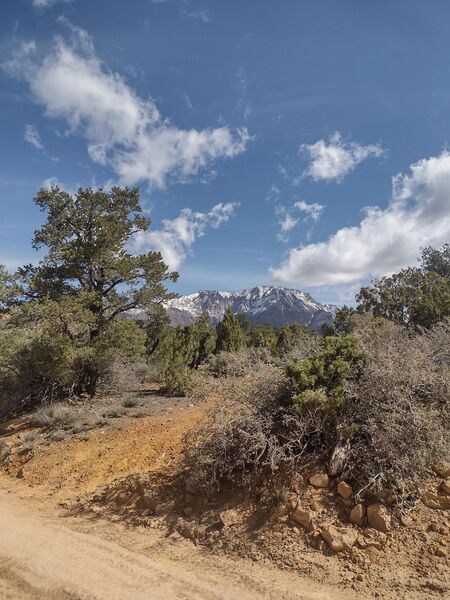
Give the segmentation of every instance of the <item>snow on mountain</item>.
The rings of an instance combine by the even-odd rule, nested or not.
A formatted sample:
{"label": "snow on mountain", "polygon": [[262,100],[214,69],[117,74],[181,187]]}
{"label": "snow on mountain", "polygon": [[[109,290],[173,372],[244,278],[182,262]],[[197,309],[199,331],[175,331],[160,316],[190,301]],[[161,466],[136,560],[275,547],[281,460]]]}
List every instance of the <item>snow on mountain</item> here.
{"label": "snow on mountain", "polygon": [[173,325],[193,323],[203,312],[209,314],[214,325],[221,320],[228,306],[235,314],[246,314],[253,323],[280,326],[284,324],[299,323],[313,329],[319,329],[323,323],[332,323],[336,309],[334,305],[322,304],[316,301],[308,294],[302,291],[274,286],[257,286],[253,288],[234,292],[211,290],[205,290],[169,301],[165,306]]}

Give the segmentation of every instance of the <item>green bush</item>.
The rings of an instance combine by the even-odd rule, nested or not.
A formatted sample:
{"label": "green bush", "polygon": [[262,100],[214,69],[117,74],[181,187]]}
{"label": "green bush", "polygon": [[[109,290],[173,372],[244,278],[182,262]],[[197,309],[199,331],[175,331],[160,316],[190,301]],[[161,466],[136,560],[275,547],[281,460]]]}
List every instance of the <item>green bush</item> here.
{"label": "green bush", "polygon": [[342,406],[345,399],[345,382],[350,379],[356,379],[361,375],[364,365],[364,356],[358,348],[357,339],[351,335],[328,336],[323,339],[321,352],[308,358],[301,363],[291,362],[287,364],[287,373],[291,380],[294,393],[292,397],[292,409],[301,413],[312,408],[318,408],[335,416],[337,410]]}

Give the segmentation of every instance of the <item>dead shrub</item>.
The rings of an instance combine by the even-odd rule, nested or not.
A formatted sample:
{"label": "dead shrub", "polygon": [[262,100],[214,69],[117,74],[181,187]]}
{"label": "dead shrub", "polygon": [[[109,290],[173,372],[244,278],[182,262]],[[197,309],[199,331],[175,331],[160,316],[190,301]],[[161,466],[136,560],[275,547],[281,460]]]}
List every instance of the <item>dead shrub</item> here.
{"label": "dead shrub", "polygon": [[448,433],[450,422],[449,410],[450,390],[450,322],[446,321],[437,325],[430,331],[412,334],[402,327],[382,319],[369,319],[360,323],[355,333],[366,359],[366,366],[360,379],[348,386],[349,399],[345,404],[341,427],[353,430],[346,470],[359,489],[367,490],[382,500],[391,502],[399,509],[413,505],[419,496],[420,487],[434,463],[449,456]]}
{"label": "dead shrub", "polygon": [[209,372],[216,377],[227,377],[225,376],[237,377],[244,376],[253,373],[259,369],[265,364],[269,364],[273,362],[273,358],[270,352],[267,348],[245,348],[238,351],[232,352],[224,351],[212,356],[209,360]]}
{"label": "dead shrub", "polygon": [[156,380],[156,367],[139,362],[135,363],[121,360],[117,360],[108,368],[99,385],[99,392],[103,394],[112,395],[118,395],[139,385],[146,383],[151,382]]}
{"label": "dead shrub", "polygon": [[49,428],[70,423],[74,419],[73,410],[68,404],[56,403],[40,406],[31,416],[31,422],[38,427]]}
{"label": "dead shrub", "polygon": [[[312,465],[327,464],[338,443],[349,449],[340,474],[351,482],[357,494],[390,503],[397,512],[416,503],[422,485],[429,475],[432,465],[448,458],[449,403],[450,393],[450,321],[442,322],[429,331],[413,334],[400,326],[378,319],[363,319],[356,328],[357,350],[364,355],[358,375],[344,379],[339,391],[342,401],[335,405],[331,417],[328,408],[329,391],[324,388],[322,401],[304,402],[300,412],[293,402],[296,392],[283,370],[267,364],[248,377],[225,379],[221,394],[227,403],[216,409],[209,422],[189,438],[186,466],[192,480],[207,491],[227,486],[256,486],[260,478],[284,476],[287,482],[291,474]],[[309,375],[306,366],[321,363],[314,358],[299,368]],[[343,367],[340,357],[335,366]]]}
{"label": "dead shrub", "polygon": [[306,460],[313,445],[316,456],[322,456],[328,449],[327,439],[323,435],[324,427],[323,418],[317,410],[301,417],[289,412],[286,402],[288,395],[289,383],[284,371],[272,366],[264,365],[250,379],[230,381],[222,388],[222,393],[227,399],[227,403],[217,408],[211,413],[209,422],[188,437],[187,443],[186,466],[191,480],[206,491],[218,490],[225,484],[232,484],[238,487],[255,485],[262,475],[292,471],[302,460]]}

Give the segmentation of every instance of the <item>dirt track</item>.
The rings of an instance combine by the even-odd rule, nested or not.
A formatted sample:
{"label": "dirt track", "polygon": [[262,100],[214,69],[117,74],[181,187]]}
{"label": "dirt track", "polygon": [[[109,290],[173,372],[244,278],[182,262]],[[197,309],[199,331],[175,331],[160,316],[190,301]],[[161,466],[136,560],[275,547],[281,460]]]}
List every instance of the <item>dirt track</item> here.
{"label": "dirt track", "polygon": [[[119,525],[104,524],[99,528],[89,524],[89,533],[81,532],[79,520],[38,516],[36,504],[2,489],[0,495],[0,599],[16,600],[70,600],[81,599],[121,600],[224,599],[228,600],[266,598],[307,600],[344,599],[350,600],[357,597],[350,589],[340,594],[338,590],[299,577],[294,574],[225,558],[211,557],[194,546],[181,539],[154,538],[160,533],[146,532],[147,548],[142,547],[143,533],[129,532],[125,529],[117,530]],[[125,548],[135,541],[138,551]],[[116,537],[129,544],[117,543]]]}

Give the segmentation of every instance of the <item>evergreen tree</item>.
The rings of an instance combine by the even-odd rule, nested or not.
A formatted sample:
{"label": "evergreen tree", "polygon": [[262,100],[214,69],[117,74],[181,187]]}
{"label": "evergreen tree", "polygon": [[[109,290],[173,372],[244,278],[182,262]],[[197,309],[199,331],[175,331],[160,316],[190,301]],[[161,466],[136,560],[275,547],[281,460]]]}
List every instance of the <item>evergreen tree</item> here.
{"label": "evergreen tree", "polygon": [[240,350],[245,344],[244,335],[242,330],[236,317],[232,312],[230,308],[228,308],[225,313],[222,321],[218,323],[216,328],[217,336],[215,352],[227,351],[232,352]]}
{"label": "evergreen tree", "polygon": [[135,235],[147,231],[151,222],[143,216],[137,187],[132,189],[115,187],[108,192],[91,188],[79,189],[74,196],[55,186],[50,190],[42,188],[35,197],[35,203],[46,215],[46,220],[41,228],[35,232],[33,244],[36,249],[47,247],[47,254],[37,266],[28,265],[18,271],[17,280],[20,290],[20,299],[21,304],[69,301],[78,305],[81,312],[86,315],[85,322],[87,332],[84,338],[90,349],[89,359],[84,362],[79,391],[85,391],[92,395],[96,389],[99,373],[100,348],[112,325],[124,313],[132,309],[142,309],[151,312],[154,306],[173,296],[167,292],[164,281],[169,280],[175,281],[178,274],[169,272],[159,252],[131,254],[129,248]]}

